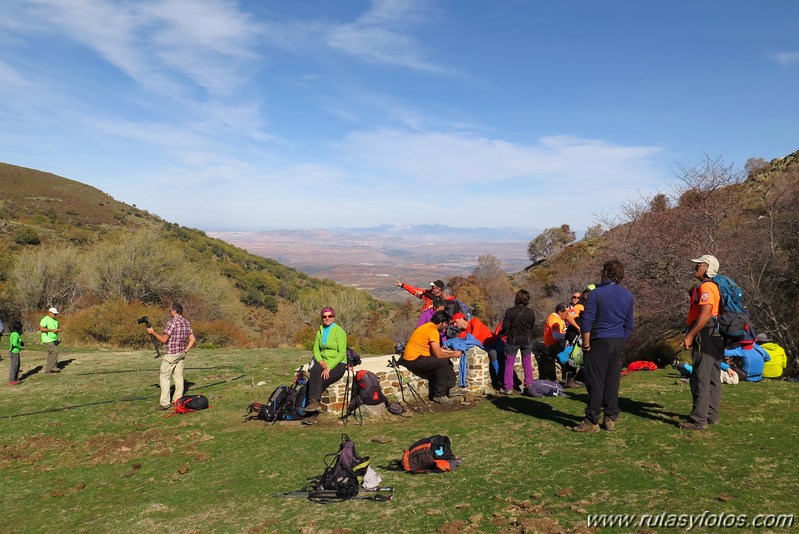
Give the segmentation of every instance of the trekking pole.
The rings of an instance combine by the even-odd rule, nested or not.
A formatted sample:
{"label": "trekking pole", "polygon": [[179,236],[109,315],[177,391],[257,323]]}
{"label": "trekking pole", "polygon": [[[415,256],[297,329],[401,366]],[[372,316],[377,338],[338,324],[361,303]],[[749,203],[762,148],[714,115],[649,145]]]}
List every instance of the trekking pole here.
{"label": "trekking pole", "polygon": [[[431,413],[435,413],[432,409],[414,387],[405,377],[400,370],[396,355],[392,355],[388,365],[394,369],[397,375],[403,402],[410,407],[416,409],[419,413],[423,413],[423,410],[418,406],[420,401]],[[416,405],[414,406],[407,402],[404,396],[403,381],[408,387],[412,396],[416,401]]]}

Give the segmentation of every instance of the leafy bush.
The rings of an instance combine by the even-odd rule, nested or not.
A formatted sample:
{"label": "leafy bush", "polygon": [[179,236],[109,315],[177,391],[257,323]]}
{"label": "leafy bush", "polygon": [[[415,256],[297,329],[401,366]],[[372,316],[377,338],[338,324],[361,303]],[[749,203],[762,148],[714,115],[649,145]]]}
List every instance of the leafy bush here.
{"label": "leafy bush", "polygon": [[192,328],[199,345],[204,348],[237,347],[245,347],[249,345],[249,341],[246,334],[238,327],[225,320],[205,321],[199,320],[197,321],[192,321]]}
{"label": "leafy bush", "polygon": [[152,347],[151,337],[146,334],[144,325],[137,324],[137,319],[147,314],[156,330],[162,329],[168,319],[164,314],[163,307],[136,302],[129,303],[116,299],[82,309],[69,317],[68,326],[69,336],[89,344],[100,344],[105,346],[116,347],[145,348]]}
{"label": "leafy bush", "polygon": [[16,229],[14,233],[14,242],[19,245],[39,245],[41,242],[39,235],[35,229],[25,226]]}

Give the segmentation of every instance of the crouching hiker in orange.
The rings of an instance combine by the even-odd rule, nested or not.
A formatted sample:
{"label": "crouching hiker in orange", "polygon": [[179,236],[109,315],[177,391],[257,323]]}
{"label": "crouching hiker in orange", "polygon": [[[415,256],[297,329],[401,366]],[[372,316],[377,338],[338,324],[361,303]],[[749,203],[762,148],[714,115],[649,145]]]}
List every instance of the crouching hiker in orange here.
{"label": "crouching hiker in orange", "polygon": [[[168,410],[176,400],[183,396],[184,388],[183,373],[186,355],[196,342],[190,323],[182,316],[183,308],[181,304],[175,302],[170,309],[170,318],[165,327],[163,334],[157,334],[151,326],[145,330],[160,342],[167,345],[167,354],[162,357],[159,379],[161,391],[160,402],[156,410]],[[175,390],[173,396],[170,400],[170,382],[174,377]]]}

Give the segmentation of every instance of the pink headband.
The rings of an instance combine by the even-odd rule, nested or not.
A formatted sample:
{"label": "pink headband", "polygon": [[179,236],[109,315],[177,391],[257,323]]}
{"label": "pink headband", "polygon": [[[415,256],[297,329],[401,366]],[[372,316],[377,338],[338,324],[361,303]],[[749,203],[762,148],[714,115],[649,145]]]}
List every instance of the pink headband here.
{"label": "pink headband", "polygon": [[322,309],[320,315],[324,315],[327,311],[328,312],[334,317],[336,316],[335,310],[331,307],[326,307]]}

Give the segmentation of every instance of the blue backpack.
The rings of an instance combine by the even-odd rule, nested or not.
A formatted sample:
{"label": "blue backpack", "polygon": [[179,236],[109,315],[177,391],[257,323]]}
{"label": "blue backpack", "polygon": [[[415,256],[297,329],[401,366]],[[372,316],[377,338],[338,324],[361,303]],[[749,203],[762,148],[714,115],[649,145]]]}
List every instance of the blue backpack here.
{"label": "blue backpack", "polygon": [[720,335],[726,340],[738,342],[752,336],[751,328],[749,322],[749,316],[743,301],[743,291],[733,280],[723,275],[717,275],[710,280],[718,286],[721,299],[716,328]]}

